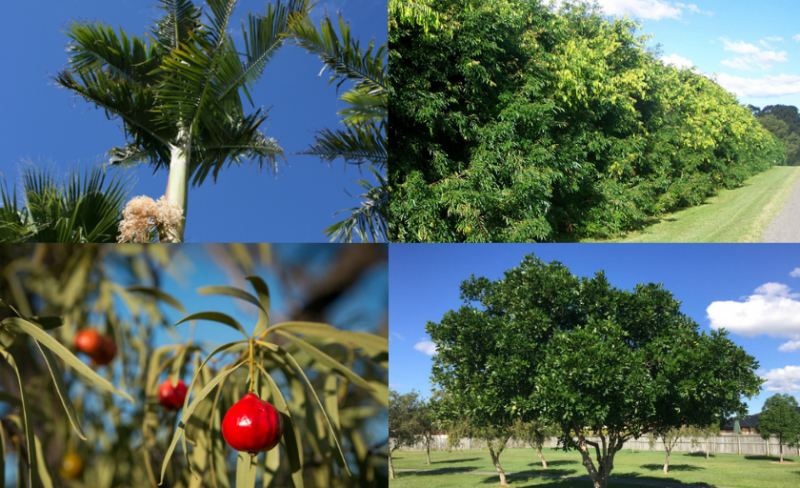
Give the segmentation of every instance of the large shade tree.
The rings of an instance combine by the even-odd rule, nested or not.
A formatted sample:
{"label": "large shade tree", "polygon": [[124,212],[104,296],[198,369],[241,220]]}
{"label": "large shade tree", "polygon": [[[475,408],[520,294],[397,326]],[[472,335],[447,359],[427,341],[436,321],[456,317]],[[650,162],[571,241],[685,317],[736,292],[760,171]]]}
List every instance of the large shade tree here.
{"label": "large shade tree", "polygon": [[[286,38],[288,17],[295,12],[306,14],[311,6],[309,0],[290,0],[267,5],[265,15],[250,14],[242,22],[244,52],[235,45],[230,32],[234,25],[233,14],[237,0],[207,0],[206,18],[191,0],[158,0],[164,14],[146,36],[139,37],[116,30],[102,22],[74,21],[65,32],[70,37],[68,66],[54,77],[54,81],[104,111],[108,119],[121,119],[127,139],[127,145],[110,150],[113,163],[121,164],[148,161],[155,171],[166,169],[169,173],[165,198],[181,207],[185,218],[188,201],[188,187],[190,179],[194,185],[202,184],[210,174],[215,180],[224,166],[250,159],[260,167],[273,168],[283,151],[274,141],[258,130],[267,117],[262,108],[246,115],[242,99],[242,94],[252,103],[250,90]],[[177,228],[161,236],[161,241],[183,241],[184,220]]]}
{"label": "large shade tree", "polygon": [[741,396],[751,396],[759,392],[762,381],[755,373],[759,363],[729,339],[726,332],[699,333],[699,326],[680,311],[680,302],[658,284],[638,285],[631,291],[611,287],[602,271],[592,278],[573,276],[569,269],[557,262],[547,264],[531,255],[496,281],[474,276],[460,285],[464,306],[446,313],[439,323],[428,322],[426,328],[437,348],[431,379],[473,418],[484,423],[501,423],[519,415],[525,420],[536,419],[561,429],[560,441],[565,448],[578,450],[596,488],[605,487],[613,467],[614,457],[626,440],[684,425],[710,425],[731,414],[747,410]]}

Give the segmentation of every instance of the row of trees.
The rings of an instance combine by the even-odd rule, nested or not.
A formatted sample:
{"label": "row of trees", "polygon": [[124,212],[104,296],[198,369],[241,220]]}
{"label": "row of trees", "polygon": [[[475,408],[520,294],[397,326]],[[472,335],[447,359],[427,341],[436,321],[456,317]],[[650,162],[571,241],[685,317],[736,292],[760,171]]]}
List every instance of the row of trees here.
{"label": "row of trees", "polygon": [[781,105],[771,105],[760,109],[751,105],[750,108],[760,124],[766,129],[776,136],[784,145],[786,152],[786,165],[796,166],[800,165],[800,114],[797,107]]}
{"label": "row of trees", "polygon": [[[166,226],[145,215],[136,241],[183,242],[189,185],[202,185],[210,175],[215,182],[223,167],[252,161],[260,168],[275,169],[284,155],[283,149],[259,130],[267,117],[262,108],[246,114],[243,98],[252,102],[250,92],[274,55],[287,42],[293,42],[320,58],[332,74],[328,83],[352,81],[352,88],[340,96],[344,106],[339,112],[344,128],[322,130],[305,154],[315,155],[328,162],[341,158],[347,163],[366,166],[370,179],[357,182],[365,189],[360,206],[348,210],[351,215],[324,231],[331,239],[345,242],[386,240],[387,200],[385,175],[387,160],[386,122],[388,115],[388,83],[385,45],[375,49],[373,41],[363,47],[340,17],[338,35],[335,23],[325,16],[318,29],[308,16],[313,4],[307,0],[268,3],[265,14],[248,14],[247,22],[242,21],[243,49],[236,46],[230,32],[236,0],[208,0],[206,18],[192,0],[159,0],[164,14],[143,37],[129,34],[98,21],[74,21],[65,32],[70,37],[68,65],[52,81],[105,112],[107,118],[122,121],[127,145],[109,150],[111,164],[122,166],[148,162],[154,171],[165,170],[170,175],[161,206],[172,206],[180,218]],[[62,198],[57,186],[42,193],[26,184],[21,200],[1,185],[0,229],[13,230],[16,238],[2,236],[4,241],[65,242],[106,242],[118,239],[131,240],[114,226],[84,227],[71,215],[78,206],[69,195]],[[105,197],[102,185],[81,196],[81,212],[120,222],[122,213],[114,192]],[[63,227],[67,220],[71,232],[61,232],[59,241],[48,240],[49,232]],[[43,213],[41,200],[49,206]]]}
{"label": "row of trees", "polygon": [[751,176],[785,160],[783,145],[757,122],[748,109],[711,79],[688,70],[663,65],[658,52],[645,49],[646,37],[635,35],[640,26],[627,19],[608,20],[591,6],[567,3],[556,13],[548,2],[515,0],[422,0],[408,3],[390,0],[390,76],[395,94],[389,99],[392,115],[390,239],[402,242],[498,242],[550,241],[588,236],[602,238],[640,227],[666,211],[699,204],[720,188],[734,188]]}
{"label": "row of trees", "polygon": [[736,414],[745,414],[748,405],[741,399],[758,393],[764,380],[757,376],[758,362],[729,339],[725,331],[699,332],[699,325],[680,312],[680,302],[659,284],[639,284],[631,291],[612,288],[601,271],[591,278],[573,276],[569,269],[557,262],[546,264],[531,254],[497,281],[475,276],[461,284],[462,307],[448,312],[439,322],[428,322],[426,329],[438,351],[433,358],[432,381],[448,400],[441,405],[449,418],[469,417],[474,428],[508,429],[517,422],[537,422],[557,428],[561,447],[578,451],[596,488],[604,488],[614,465],[614,457],[628,439],[636,439],[651,433],[660,436],[683,426],[711,427]]}

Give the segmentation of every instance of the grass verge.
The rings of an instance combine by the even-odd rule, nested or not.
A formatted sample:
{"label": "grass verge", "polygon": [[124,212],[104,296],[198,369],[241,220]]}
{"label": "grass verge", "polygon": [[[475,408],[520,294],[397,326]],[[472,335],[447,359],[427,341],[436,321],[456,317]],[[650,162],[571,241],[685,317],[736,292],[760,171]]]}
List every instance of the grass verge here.
{"label": "grass verge", "polygon": [[[738,488],[796,488],[800,477],[800,457],[786,456],[784,465],[775,463],[778,457],[720,454],[712,454],[710,459],[706,461],[704,453],[672,453],[668,475],[661,473],[666,453],[644,451],[632,453],[626,449],[615,456],[612,478],[637,479],[666,482],[665,486],[675,483],[681,483]],[[540,478],[532,475],[567,476],[588,476],[578,453],[546,449],[544,453],[549,468],[543,470],[534,449],[506,449],[499,458],[505,473],[526,473],[531,475],[511,476],[507,479],[511,486],[553,488],[591,488],[592,482],[572,479]],[[395,469],[410,469],[496,472],[487,450],[431,452],[432,465],[425,464],[425,452],[395,451],[392,456]],[[398,472],[389,485],[393,488],[417,487],[434,488],[483,487],[500,484],[497,474],[476,475],[429,471],[420,473]],[[636,487],[630,484],[621,484],[610,481],[609,486]]]}
{"label": "grass verge", "polygon": [[580,242],[630,242],[634,243],[655,242],[707,243],[736,242],[761,242],[764,232],[786,203],[800,176],[800,167],[791,167],[781,166],[772,168],[749,179],[743,186],[733,190],[721,190],[702,205],[666,214],[660,217],[657,222],[641,230],[632,232],[621,238],[608,240],[585,240]]}

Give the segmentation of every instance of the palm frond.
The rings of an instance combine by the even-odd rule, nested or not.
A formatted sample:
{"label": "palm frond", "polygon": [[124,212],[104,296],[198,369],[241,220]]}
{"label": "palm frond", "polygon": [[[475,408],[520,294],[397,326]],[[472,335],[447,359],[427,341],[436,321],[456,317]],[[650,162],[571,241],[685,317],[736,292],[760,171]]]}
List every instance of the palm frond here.
{"label": "palm frond", "polygon": [[332,242],[352,242],[355,235],[360,241],[365,242],[373,241],[378,242],[386,240],[387,232],[387,218],[388,196],[386,181],[379,172],[370,166],[369,168],[377,179],[379,184],[377,187],[362,179],[356,182],[367,191],[357,197],[364,199],[359,207],[340,210],[336,214],[343,212],[352,212],[348,218],[325,229],[326,236],[330,238]]}
{"label": "palm frond", "polygon": [[339,158],[343,158],[345,163],[356,164],[371,163],[384,170],[388,157],[385,137],[376,125],[364,125],[362,126],[353,126],[333,131],[329,129],[325,129],[319,132],[314,145],[299,154],[315,155],[326,161],[330,162]]}
{"label": "palm frond", "polygon": [[387,45],[382,45],[373,56],[374,41],[370,41],[365,51],[360,48],[360,39],[353,39],[350,34],[349,24],[345,24],[340,13],[339,18],[339,25],[342,38],[338,38],[331,20],[327,17],[321,21],[319,32],[315,27],[312,20],[306,15],[295,14],[290,17],[289,28],[293,35],[296,43],[310,52],[318,55],[333,73],[329,83],[339,79],[339,86],[347,79],[355,80],[358,87],[366,86],[370,95],[380,95],[387,90],[388,83],[386,71],[387,67],[384,63]]}
{"label": "palm frond", "polygon": [[365,88],[354,88],[340,97],[341,100],[350,105],[350,106],[338,111],[337,114],[343,117],[343,124],[350,126],[375,122],[380,122],[388,118],[388,101],[385,94],[379,95],[370,95]]}
{"label": "palm frond", "polygon": [[97,165],[91,172],[87,169],[82,180],[77,172],[71,172],[60,184],[52,171],[29,163],[22,171],[23,200],[18,201],[15,189],[12,197],[4,183],[0,188],[2,207],[0,211],[0,242],[54,242],[61,243],[74,242],[115,242],[117,226],[128,195],[127,182],[118,172],[107,185],[105,171]]}
{"label": "palm frond", "polygon": [[156,25],[151,31],[155,37],[159,45],[167,51],[178,48],[182,43],[188,42],[190,33],[194,32],[200,25],[201,10],[195,7],[191,0],[159,0],[161,4],[160,9],[164,11],[166,15],[157,21]]}
{"label": "palm frond", "polygon": [[268,63],[285,41],[285,36],[288,31],[288,19],[295,14],[306,15],[310,9],[308,0],[289,0],[285,5],[278,1],[273,5],[269,2],[264,16],[248,14],[247,29],[243,18],[242,27],[246,51],[244,63],[238,63],[227,66],[220,70],[220,80],[222,85],[221,96],[223,98],[233,91],[243,88],[248,99],[252,106],[252,100],[247,89],[248,84],[251,88],[257,79],[259,79]]}
{"label": "palm frond", "polygon": [[74,21],[65,33],[72,39],[67,48],[70,55],[68,61],[70,69],[75,72],[84,72],[97,69],[103,70],[108,77],[122,79],[145,86],[155,82],[151,73],[160,64],[161,52],[155,43],[148,44],[135,36],[129,36],[121,29],[119,36],[111,27],[99,22],[80,22]]}

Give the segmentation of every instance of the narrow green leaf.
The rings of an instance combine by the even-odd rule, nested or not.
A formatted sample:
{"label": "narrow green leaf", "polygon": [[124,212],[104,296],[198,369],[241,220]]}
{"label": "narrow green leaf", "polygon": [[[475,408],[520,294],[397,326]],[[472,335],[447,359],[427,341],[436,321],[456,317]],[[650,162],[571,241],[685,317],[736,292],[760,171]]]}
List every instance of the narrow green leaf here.
{"label": "narrow green leaf", "polygon": [[35,316],[27,319],[31,322],[39,326],[45,330],[51,330],[62,326],[64,323],[63,317],[57,316],[48,316],[40,317]]}
{"label": "narrow green leaf", "polygon": [[236,476],[236,481],[235,488],[250,488],[251,485],[248,485],[251,463],[251,456],[246,452],[239,452],[237,461]]}
{"label": "narrow green leaf", "polygon": [[129,291],[137,292],[149,295],[172,306],[183,313],[187,313],[185,309],[177,299],[163,291],[157,288],[138,286],[131,286],[126,289]]}
{"label": "narrow green leaf", "polygon": [[262,467],[263,471],[262,476],[262,488],[274,488],[277,474],[280,464],[280,451],[278,447],[266,452],[263,460],[262,461]]}
{"label": "narrow green leaf", "polygon": [[[26,435],[26,441],[28,453],[28,472],[29,486],[32,488],[38,488],[38,464],[34,461],[36,458],[36,446],[31,416],[29,410],[28,402],[26,400],[23,384],[15,361],[12,355],[4,349],[0,349],[0,354],[8,363],[14,371],[18,379],[20,390],[20,397],[24,419],[24,428]],[[22,471],[18,473],[19,479],[22,479]]]}
{"label": "narrow green leaf", "polygon": [[172,325],[176,326],[182,323],[192,320],[205,320],[218,322],[233,328],[241,332],[245,337],[249,339],[249,337],[242,326],[233,318],[223,313],[208,311],[210,312],[201,312],[189,315]]}
{"label": "narrow green leaf", "polygon": [[53,488],[53,483],[46,460],[44,458],[44,454],[39,437],[34,435],[34,440],[36,447],[36,460],[39,476],[39,480],[44,488]]}
{"label": "narrow green leaf", "polygon": [[133,397],[124,392],[119,390],[107,380],[99,375],[92,369],[81,361],[65,347],[52,337],[36,326],[25,320],[13,317],[9,317],[2,321],[2,325],[13,326],[28,334],[45,346],[61,358],[74,369],[95,384],[108,391],[119,395],[134,403]]}
{"label": "narrow green leaf", "polygon": [[388,352],[388,340],[384,338],[371,334],[359,332],[342,331],[327,324],[316,323],[312,322],[285,322],[277,325],[268,330],[274,332],[280,330],[329,339],[333,342],[344,343],[351,343],[363,348],[380,352]]}
{"label": "narrow green leaf", "polygon": [[6,450],[6,445],[7,441],[5,433],[5,429],[0,426],[0,480],[5,480],[5,476]]}
{"label": "narrow green leaf", "polygon": [[69,396],[67,387],[64,383],[60,370],[50,350],[46,348],[42,348],[38,341],[34,341],[44,357],[55,384],[57,393],[61,399],[63,406],[73,427],[81,439],[88,440],[81,428],[80,423]]}
{"label": "narrow green leaf", "polygon": [[171,368],[171,372],[170,376],[171,382],[173,387],[176,387],[179,379],[181,378],[181,374],[188,350],[190,348],[182,347],[176,356]]}
{"label": "narrow green leaf", "polygon": [[335,443],[336,451],[338,455],[337,461],[345,470],[349,476],[353,476],[351,474],[339,442],[339,436],[338,431],[333,425],[328,414],[325,410],[311,383],[301,368],[290,354],[282,349],[277,353],[286,358],[288,363],[294,368],[304,380],[308,390],[311,395],[315,400],[320,409],[324,414],[327,423],[332,435],[332,438]]}
{"label": "narrow green leaf", "polygon": [[265,310],[261,303],[253,295],[238,288],[227,286],[205,286],[207,287],[202,287],[197,290],[198,293],[204,295],[224,295],[240,299],[248,302],[256,306],[267,315],[269,310]]}
{"label": "narrow green leaf", "polygon": [[248,475],[246,483],[246,488],[254,488],[258,471],[258,465],[257,467],[258,458],[262,455],[260,454],[256,456],[252,456],[248,455],[249,459],[249,468]]}
{"label": "narrow green leaf", "polygon": [[211,433],[212,435],[212,448],[211,465],[213,473],[212,480],[214,484],[214,488],[230,488],[230,484],[227,470],[225,441],[221,433],[221,413],[218,409],[214,409],[214,414]]}
{"label": "narrow green leaf", "polygon": [[287,339],[315,360],[347,377],[353,383],[369,391],[374,391],[374,388],[368,382],[328,355],[305,341],[282,331],[277,331],[277,334]]}
{"label": "narrow green leaf", "polygon": [[262,278],[255,276],[249,276],[245,278],[250,282],[257,294],[262,307],[266,312],[264,315],[260,314],[253,334],[253,338],[260,336],[269,326],[270,295],[269,288]]}
{"label": "narrow green leaf", "polygon": [[303,473],[303,453],[298,432],[295,428],[288,406],[280,390],[274,381],[261,364],[256,363],[256,366],[261,370],[268,381],[272,394],[272,400],[277,410],[281,413],[284,423],[284,435],[282,441],[288,457],[291,475],[295,488],[304,488]]}
{"label": "narrow green leaf", "polygon": [[219,374],[210,381],[193,400],[189,405],[184,407],[181,418],[172,439],[170,446],[166,452],[162,466],[161,477],[159,485],[163,483],[165,472],[171,457],[173,453],[189,419],[200,402],[205,399],[212,390],[223,380],[243,365],[248,362],[242,361],[231,369]]}

